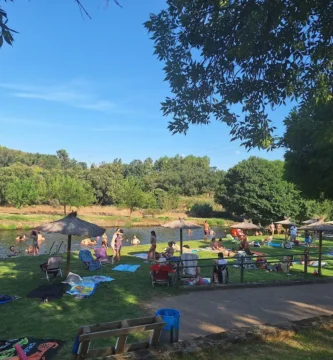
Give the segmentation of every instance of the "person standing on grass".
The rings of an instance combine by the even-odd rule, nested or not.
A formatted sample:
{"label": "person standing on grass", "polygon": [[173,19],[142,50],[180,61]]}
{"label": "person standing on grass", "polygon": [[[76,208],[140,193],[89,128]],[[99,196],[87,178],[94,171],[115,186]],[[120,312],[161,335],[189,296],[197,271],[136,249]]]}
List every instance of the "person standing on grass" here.
{"label": "person standing on grass", "polygon": [[151,248],[149,249],[148,256],[148,260],[155,260],[155,256],[157,244],[157,237],[155,231],[151,231],[150,242],[151,244]]}
{"label": "person standing on grass", "polygon": [[273,222],[269,225],[269,229],[270,233],[274,238],[275,226]]}
{"label": "person standing on grass", "polygon": [[33,246],[32,244],[33,250],[33,254],[34,256],[38,255],[39,251],[38,240],[38,232],[35,230],[34,229],[31,233],[31,235],[33,242]]}
{"label": "person standing on grass", "polygon": [[297,227],[295,226],[291,226],[290,229],[290,237],[292,242],[295,242],[297,239]]}
{"label": "person standing on grass", "polygon": [[120,228],[117,228],[115,232],[112,237],[111,241],[110,246],[111,247],[113,251],[113,255],[116,256],[115,245],[115,241],[117,237],[120,230]]}
{"label": "person standing on grass", "polygon": [[207,220],[204,222],[204,238],[206,242],[208,240],[208,236],[210,228],[210,227]]}
{"label": "person standing on grass", "polygon": [[123,230],[120,229],[117,234],[117,236],[115,240],[114,248],[115,254],[115,261],[116,261],[120,262],[121,252],[123,236]]}

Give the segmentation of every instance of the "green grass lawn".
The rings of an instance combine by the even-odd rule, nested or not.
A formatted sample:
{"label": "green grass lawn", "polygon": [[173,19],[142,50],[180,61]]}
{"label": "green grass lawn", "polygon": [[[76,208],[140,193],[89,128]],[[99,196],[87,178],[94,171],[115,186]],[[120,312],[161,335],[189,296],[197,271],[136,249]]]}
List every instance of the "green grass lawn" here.
{"label": "green grass lawn", "polygon": [[221,349],[217,348],[206,352],[204,354],[196,355],[191,354],[180,357],[175,357],[174,360],[212,360],[210,359],[219,360],[279,360],[283,359],[294,360],[329,360],[333,359],[333,349],[332,345],[333,337],[333,330],[314,330],[312,331],[303,331],[289,339],[283,339],[283,341],[269,341],[262,343],[242,344],[238,344],[227,349]]}
{"label": "green grass lawn", "polygon": [[[174,288],[158,287],[152,288],[149,273],[149,265],[130,255],[148,250],[148,245],[123,247],[123,254],[121,263],[134,264],[140,264],[141,266],[136,273],[120,273],[112,271],[113,265],[103,266],[102,270],[95,273],[110,276],[117,279],[113,282],[100,284],[91,299],[77,300],[67,294],[61,299],[48,303],[42,303],[38,300],[26,298],[27,294],[39,285],[47,283],[44,274],[40,272],[39,265],[48,259],[46,255],[35,257],[29,256],[13,259],[0,260],[0,280],[1,294],[16,295],[22,298],[1,306],[1,313],[0,330],[1,338],[15,338],[23,336],[30,336],[40,338],[48,337],[66,341],[65,347],[56,359],[69,359],[72,344],[77,330],[80,326],[137,317],[147,314],[141,305],[147,303],[152,296],[174,296],[183,290]],[[294,279],[298,277],[303,277],[302,266],[298,265],[291,272],[291,276],[281,273],[266,272],[262,270],[251,270],[245,271],[245,281],[265,281],[277,279]],[[210,277],[213,262],[208,258],[216,258],[217,254],[203,251],[199,251],[199,257],[204,260],[199,265],[210,265],[202,268],[202,275]],[[78,259],[78,254],[73,252],[71,262],[71,271],[82,276],[89,276],[93,274],[88,271],[84,270]],[[284,250],[275,248],[263,247],[254,249],[273,255],[293,252],[301,254],[305,249]],[[241,275],[239,269],[230,266],[231,282],[238,283]],[[186,243],[193,249],[206,247],[207,243],[200,241],[191,241]],[[332,260],[323,272],[323,276],[333,276]],[[161,251],[165,248],[166,244],[158,244],[157,250]],[[326,249],[330,247],[330,242],[324,243]],[[227,246],[231,247],[231,243],[225,242]],[[235,260],[230,260],[231,265]]]}

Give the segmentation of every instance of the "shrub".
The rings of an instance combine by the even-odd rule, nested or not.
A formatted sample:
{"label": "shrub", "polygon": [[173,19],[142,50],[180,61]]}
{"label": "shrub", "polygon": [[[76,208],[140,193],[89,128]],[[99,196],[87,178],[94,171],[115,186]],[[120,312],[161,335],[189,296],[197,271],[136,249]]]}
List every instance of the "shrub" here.
{"label": "shrub", "polygon": [[211,205],[209,204],[200,204],[196,203],[191,207],[190,212],[191,216],[200,217],[208,217],[212,216],[213,212],[213,209]]}

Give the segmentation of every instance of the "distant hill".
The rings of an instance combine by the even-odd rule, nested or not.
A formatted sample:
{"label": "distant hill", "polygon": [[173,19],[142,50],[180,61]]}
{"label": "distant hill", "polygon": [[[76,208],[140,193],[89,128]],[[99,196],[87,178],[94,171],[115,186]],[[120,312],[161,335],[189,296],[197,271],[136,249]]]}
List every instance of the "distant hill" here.
{"label": "distant hill", "polygon": [[74,159],[70,159],[68,154],[66,150],[58,150],[56,155],[52,155],[36,153],[31,153],[5,148],[7,147],[0,146],[0,167],[7,167],[15,163],[19,163],[24,164],[30,166],[38,166],[42,168],[48,169],[61,168],[69,168],[78,167],[87,168],[87,164],[83,162],[78,162]]}

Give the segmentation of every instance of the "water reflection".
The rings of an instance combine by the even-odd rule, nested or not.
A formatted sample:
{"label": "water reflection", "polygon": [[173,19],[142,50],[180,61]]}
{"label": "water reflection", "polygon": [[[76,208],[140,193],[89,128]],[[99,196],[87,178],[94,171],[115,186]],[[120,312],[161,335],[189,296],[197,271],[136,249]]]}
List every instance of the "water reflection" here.
{"label": "water reflection", "polygon": [[[124,231],[124,237],[123,246],[132,246],[131,241],[135,235],[140,240],[141,244],[148,244],[150,240],[150,231],[153,230],[156,232],[158,242],[179,241],[179,230],[160,227],[132,227],[128,228],[122,228]],[[32,246],[32,239],[28,239],[25,241],[16,241],[15,238],[19,235],[23,235],[25,231],[11,230],[0,230],[0,257],[6,257],[10,246],[13,245],[23,254],[28,246]],[[45,254],[50,252],[51,247],[53,252],[60,247],[60,252],[64,252],[67,245],[67,236],[58,234],[45,234],[45,241],[39,243],[40,250],[39,254]],[[191,234],[184,230],[183,233],[183,241],[203,239],[204,236],[203,229],[194,229]],[[77,251],[84,247],[81,246],[81,242],[85,237],[72,237],[72,249]],[[217,226],[213,228],[215,232],[214,236],[219,237],[224,233],[226,228]],[[108,228],[106,232],[109,245],[116,228]],[[98,244],[101,244],[101,239],[99,239]],[[24,234],[29,235],[30,231]]]}

